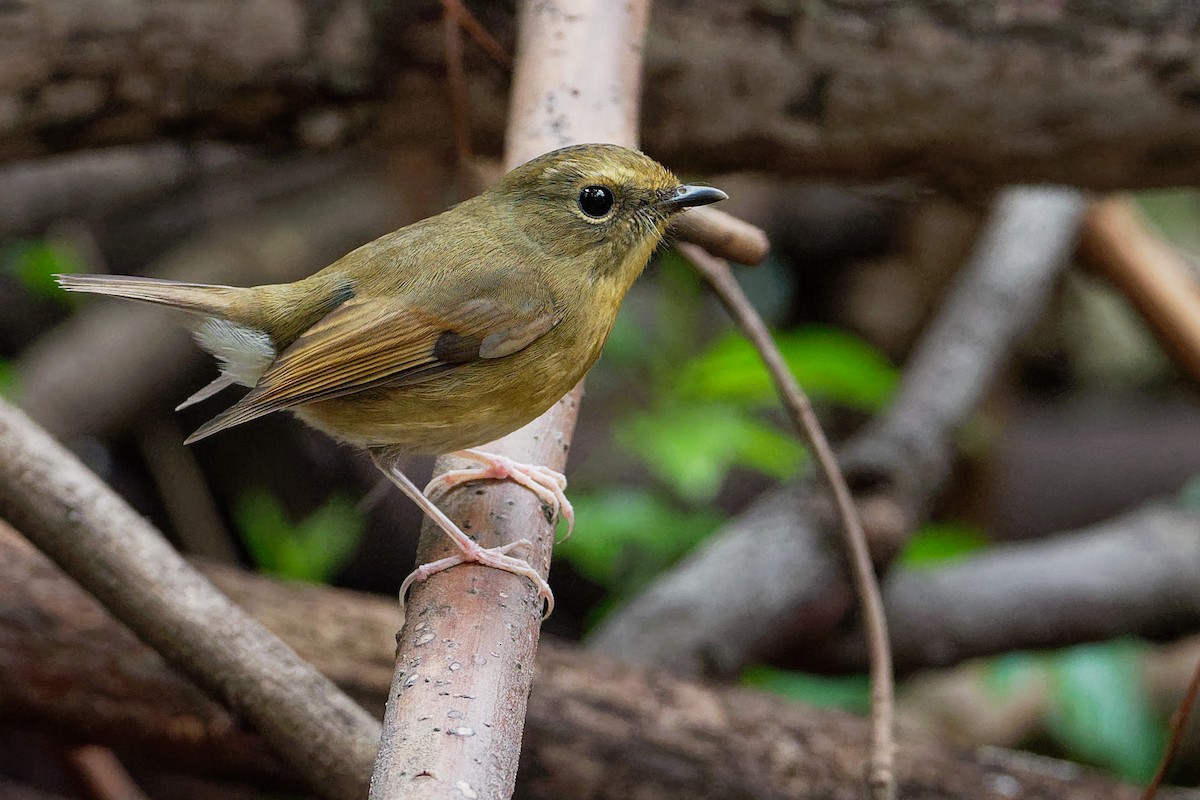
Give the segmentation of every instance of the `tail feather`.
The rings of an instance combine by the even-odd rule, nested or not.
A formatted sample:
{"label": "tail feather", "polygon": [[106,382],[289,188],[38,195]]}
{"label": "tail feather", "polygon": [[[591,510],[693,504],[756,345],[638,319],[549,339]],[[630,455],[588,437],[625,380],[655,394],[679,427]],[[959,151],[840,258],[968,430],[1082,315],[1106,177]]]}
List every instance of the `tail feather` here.
{"label": "tail feather", "polygon": [[62,274],[54,276],[60,286],[68,291],[107,295],[173,307],[187,311],[224,317],[240,290],[234,287],[180,282],[154,278],[112,275]]}

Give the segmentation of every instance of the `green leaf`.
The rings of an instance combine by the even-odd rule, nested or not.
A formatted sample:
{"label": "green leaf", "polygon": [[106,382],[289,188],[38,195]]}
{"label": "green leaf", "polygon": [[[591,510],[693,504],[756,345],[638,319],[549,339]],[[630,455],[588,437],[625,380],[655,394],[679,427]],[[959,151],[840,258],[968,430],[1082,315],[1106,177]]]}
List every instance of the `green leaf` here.
{"label": "green leaf", "polygon": [[583,574],[617,594],[628,594],[643,585],[709,535],[722,521],[721,517],[708,511],[684,511],[653,494],[628,490],[615,490],[572,498],[576,516],[576,533],[571,538],[556,546],[556,556],[564,557]]}
{"label": "green leaf", "polygon": [[0,254],[0,261],[6,271],[15,276],[22,286],[33,295],[52,299],[64,303],[72,303],[72,295],[63,291],[52,278],[56,274],[88,271],[86,262],[74,248],[60,242],[48,241],[17,241],[6,246]]}
{"label": "green leaf", "polygon": [[741,682],[745,685],[785,697],[794,701],[817,707],[836,707],[859,713],[867,713],[870,707],[870,688],[868,675],[826,676],[793,671],[780,670],[763,666],[754,666],[747,669],[741,677]]}
{"label": "green leaf", "polygon": [[1128,641],[1117,641],[1067,649],[1054,656],[1051,667],[1053,685],[1048,730],[1074,759],[1105,767],[1127,780],[1144,783],[1153,774],[1165,742],[1165,733],[1152,708],[1139,668],[1139,652],[1145,648]]}
{"label": "green leaf", "polygon": [[1139,192],[1135,196],[1135,200],[1142,210],[1167,239],[1177,245],[1190,250],[1200,249],[1200,193],[1190,187],[1181,189],[1165,189]]}
{"label": "green leaf", "polygon": [[907,544],[900,556],[900,562],[906,566],[915,567],[938,566],[964,557],[985,548],[989,543],[987,537],[976,527],[965,523],[951,522],[927,522],[921,525]]}
{"label": "green leaf", "polygon": [[643,460],[654,473],[683,497],[695,501],[706,501],[715,496],[729,470],[735,466],[743,466],[780,479],[792,476],[804,461],[806,451],[798,441],[754,417],[748,410],[718,403],[667,403],[652,411],[638,413],[616,424],[616,438],[623,447]]}
{"label": "green leaf", "polygon": [[15,366],[12,362],[0,359],[0,396],[11,400],[15,399],[18,390],[17,381],[17,374]]}
{"label": "green leaf", "polygon": [[342,494],[334,494],[315,512],[298,524],[290,523],[276,500],[266,492],[252,491],[245,495],[235,509],[235,519],[244,541],[257,566],[265,572],[291,579],[318,582],[328,581],[344,563],[356,546],[363,532],[363,519],[355,503]]}
{"label": "green leaf", "polygon": [[1191,477],[1184,485],[1181,489],[1178,495],[1178,501],[1183,507],[1191,509],[1200,509],[1200,474]]}
{"label": "green leaf", "polygon": [[[810,327],[775,335],[776,342],[788,366],[806,392],[815,397],[869,412],[878,411],[891,396],[898,380],[898,370],[878,351],[862,340],[846,332],[826,327]],[[731,333],[720,338],[703,354],[684,365],[676,386],[679,398],[702,400],[718,400],[758,406],[777,403],[777,396],[768,372],[751,344],[739,335]]]}

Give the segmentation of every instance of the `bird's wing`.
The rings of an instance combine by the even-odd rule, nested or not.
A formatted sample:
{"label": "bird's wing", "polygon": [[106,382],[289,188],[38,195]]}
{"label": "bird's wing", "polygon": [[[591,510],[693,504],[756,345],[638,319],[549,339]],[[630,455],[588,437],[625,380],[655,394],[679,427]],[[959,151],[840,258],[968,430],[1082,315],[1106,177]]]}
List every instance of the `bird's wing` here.
{"label": "bird's wing", "polygon": [[190,442],[281,409],[342,396],[380,385],[403,385],[483,359],[504,357],[524,348],[556,326],[562,317],[547,293],[526,288],[518,300],[510,300],[502,296],[477,296],[460,302],[445,311],[434,312],[418,303],[387,297],[350,299],[306,331],[276,359],[249,394],[188,437]]}

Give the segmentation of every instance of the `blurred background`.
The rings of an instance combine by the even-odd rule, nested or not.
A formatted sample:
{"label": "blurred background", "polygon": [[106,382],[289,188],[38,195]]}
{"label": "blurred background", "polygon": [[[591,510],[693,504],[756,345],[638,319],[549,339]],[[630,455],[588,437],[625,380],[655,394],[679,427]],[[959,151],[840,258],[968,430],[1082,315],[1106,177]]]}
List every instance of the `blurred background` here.
{"label": "blurred background", "polygon": [[[468,48],[477,155],[465,170],[442,122],[435,135],[411,136],[393,117],[390,130],[361,133],[375,91],[403,106],[407,84],[382,88],[353,72],[337,103],[324,94],[337,76],[287,84],[290,108],[311,108],[283,134],[268,126],[259,137],[221,117],[210,132],[195,119],[113,137],[65,126],[33,147],[16,135],[0,145],[0,391],[62,441],[186,553],[284,578],[391,596],[412,566],[420,512],[382,481],[366,458],[280,414],[185,448],[183,437],[235,399],[232,391],[176,414],[171,408],[217,374],[170,312],[62,293],[51,278],[59,272],[113,272],[245,285],[301,278],[372,238],[443,209],[468,194],[481,174],[494,174],[499,145],[489,111],[503,102],[504,69]],[[1148,504],[1168,505],[1200,539],[1200,378],[1139,297],[1084,251],[1058,277],[1039,317],[997,367],[987,395],[956,434],[957,461],[889,567],[920,578],[1019,544],[1100,528]],[[544,630],[576,642],[769,490],[808,475],[812,460],[784,416],[761,362],[685,259],[665,248],[633,290],[587,389],[567,471],[578,523],[571,539],[557,546],[551,579],[558,605]],[[736,271],[835,443],[845,442],[890,406],[916,342],[941,309],[985,227],[1006,167],[1002,156],[985,170],[966,153],[964,175],[924,175],[936,147],[910,131],[915,176],[902,159],[855,169],[830,155],[827,169],[769,154],[733,173],[746,146],[734,131],[731,144],[674,138],[665,118],[686,113],[690,88],[670,85],[655,67],[646,78],[653,98],[682,94],[681,107],[647,109],[647,153],[731,195],[721,208],[767,230],[773,246],[766,263]],[[898,691],[902,724],[964,744],[1015,747],[1089,764],[1130,782],[1148,781],[1166,744],[1169,719],[1200,656],[1199,588],[1147,597],[1146,621],[1113,638],[1064,629],[1061,647],[1021,649],[948,665],[901,661]],[[1084,189],[1132,188],[1126,204],[1149,238],[1165,244],[1200,299],[1200,196],[1187,169],[1114,167],[1109,174],[1081,178]],[[739,682],[809,704],[866,712],[869,694],[860,663],[789,643],[741,670]],[[0,773],[73,796],[37,732],[0,725]],[[441,97],[440,5],[430,4],[398,37],[426,76],[413,95]],[[1200,783],[1200,734],[1194,722],[1171,774],[1173,783]],[[738,17],[767,41],[773,26],[803,22],[801,13],[766,10]],[[651,47],[673,54],[675,5],[655,10]],[[511,49],[511,8],[473,6],[486,27]],[[1026,160],[1012,166],[1012,182],[1064,177]],[[262,119],[253,94],[217,93],[219,105],[247,104],[247,119]],[[722,11],[699,11],[717,48]],[[1128,141],[1116,130],[1106,142],[1115,165]],[[1200,62],[1194,44],[1180,44],[1185,73]],[[1106,22],[1134,36],[1148,26],[1131,19]],[[1066,128],[1064,150],[1092,140]],[[923,64],[928,76],[948,67],[934,53]],[[945,133],[944,162],[955,161],[954,134]],[[413,460],[414,479],[428,476],[429,463]],[[846,81],[827,91],[865,92]]]}

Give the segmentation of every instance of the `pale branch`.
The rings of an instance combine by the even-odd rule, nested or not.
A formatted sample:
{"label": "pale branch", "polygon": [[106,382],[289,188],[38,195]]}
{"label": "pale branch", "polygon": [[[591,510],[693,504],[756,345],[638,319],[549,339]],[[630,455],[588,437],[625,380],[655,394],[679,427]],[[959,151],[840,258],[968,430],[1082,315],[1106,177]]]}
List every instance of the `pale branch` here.
{"label": "pale branch", "polygon": [[[947,301],[919,342],[889,409],[843,449],[842,464],[855,495],[876,560],[886,562],[904,540],[944,481],[955,455],[954,436],[959,426],[968,419],[1021,331],[1044,306],[1054,280],[1069,259],[1085,201],[1079,193],[1058,189],[1017,188],[1005,191],[996,202],[987,227]],[[600,624],[591,642],[597,650],[631,661],[663,666],[687,674],[735,675],[747,664],[795,641],[818,641],[831,635],[853,608],[853,596],[837,542],[837,528],[822,486],[810,478],[766,493],[699,549]]]}
{"label": "pale branch", "polygon": [[[1181,505],[1158,504],[1146,507],[1094,526],[1033,541],[998,545],[970,558],[933,569],[899,568],[888,575],[883,588],[896,667],[905,671],[947,666],[969,659],[1018,650],[1053,648],[1123,636],[1170,637],[1200,629],[1200,536],[1200,512]],[[787,664],[825,671],[861,671],[867,663],[861,632],[840,635],[817,647],[782,655]]]}
{"label": "pale branch", "polygon": [[19,411],[0,400],[0,517],[21,528],[22,532],[162,656],[256,728],[273,748],[313,789],[330,798],[362,796],[366,788],[366,772],[378,744],[379,728],[374,719],[192,569],[161,535],[66,450]]}
{"label": "pale branch", "polygon": [[[524,800],[665,800],[684,796],[701,800],[810,800],[861,797],[861,769],[869,737],[867,723],[841,713],[814,710],[754,692],[705,684],[626,666],[547,640],[538,655],[518,796]],[[260,739],[234,723],[228,713],[196,691],[42,556],[4,526],[0,528],[0,718],[15,723],[37,721],[45,728],[138,751],[197,772],[234,774],[287,786],[288,771]],[[380,712],[387,696],[393,661],[395,600],[307,584],[286,584],[225,567],[204,566],[211,580],[365,705]],[[904,734],[898,774],[903,796],[915,800],[959,800],[991,790],[1021,797],[1072,800],[1135,800],[1138,790],[1097,777],[1074,765],[992,748],[949,747],[930,738]],[[1170,790],[1159,796],[1195,800],[1199,793]]]}
{"label": "pale branch", "polygon": [[[453,793],[505,800],[513,792],[540,628],[542,602],[530,580],[479,565],[465,565],[441,572],[412,588],[406,622],[397,639],[395,671],[384,721],[384,732],[371,783],[371,800],[447,796]],[[642,48],[649,2],[595,5],[566,0],[521,3],[505,164],[510,169],[544,152],[569,144],[603,140],[633,147],[636,143]],[[532,545],[524,556],[545,577],[549,569],[556,528],[533,493],[509,481],[487,486],[469,485],[447,495],[446,512],[485,546],[497,546],[525,539]],[[540,464],[561,472],[565,467],[583,382],[536,421],[481,449],[524,463]],[[418,548],[418,559],[428,562],[448,554],[446,534],[426,519]],[[435,475],[459,465],[445,456],[435,463]]]}
{"label": "pale branch", "polygon": [[1129,299],[1166,350],[1195,379],[1200,380],[1200,284],[1194,272],[1170,243],[1150,229],[1131,198],[1116,196],[1094,203],[1087,214],[1081,240],[1081,253]]}
{"label": "pale branch", "polygon": [[[868,181],[911,176],[943,187],[980,189],[1020,182],[1053,182],[1101,189],[1200,183],[1200,47],[1192,4],[1143,1],[1015,4],[1000,0],[955,4],[924,0],[863,4],[742,0],[714,3],[659,0],[647,40],[644,142],[648,152],[679,169],[694,172],[758,169],[786,175]],[[181,136],[324,148],[346,141],[443,143],[448,153],[453,142],[440,22],[421,5],[346,0],[332,9],[314,0],[268,0],[250,5],[224,0],[199,5],[181,0],[130,0],[119,14],[91,14],[80,0],[0,7],[0,42],[5,80],[0,86],[0,159]],[[466,50],[476,146],[498,154],[505,124],[507,71],[477,49]],[[481,21],[507,47],[513,38],[513,18],[493,8]]]}

